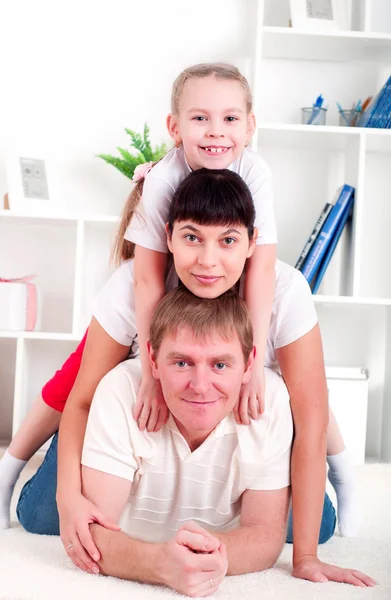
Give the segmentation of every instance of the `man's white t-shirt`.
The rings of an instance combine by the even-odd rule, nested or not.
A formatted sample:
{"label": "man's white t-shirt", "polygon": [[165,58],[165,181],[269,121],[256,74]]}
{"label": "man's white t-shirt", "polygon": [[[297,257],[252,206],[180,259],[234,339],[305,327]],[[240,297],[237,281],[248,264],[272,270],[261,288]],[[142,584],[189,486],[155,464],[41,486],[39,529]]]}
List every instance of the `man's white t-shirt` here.
{"label": "man's white t-shirt", "polygon": [[122,529],[133,538],[153,542],[162,542],[170,539],[186,521],[195,520],[210,531],[228,530],[237,523],[240,515],[242,494],[246,490],[275,490],[290,486],[290,461],[293,427],[288,392],[281,376],[269,369],[265,369],[266,387],[266,410],[261,419],[246,426],[237,424],[231,414],[221,421],[204,442],[192,453],[172,416],[159,432],[151,433],[140,431],[132,415],[132,408],[135,402],[141,378],[141,368],[139,359],[131,359],[120,364],[103,378],[97,387],[89,415],[82,456],[82,465],[131,481],[131,492],[120,522]]}
{"label": "man's white t-shirt", "polygon": [[[278,366],[275,351],[299,339],[311,330],[317,322],[317,316],[310,289],[302,273],[282,261],[277,260],[275,268],[276,272],[276,282],[265,359],[265,366],[278,370]],[[129,357],[138,356],[139,352],[137,337],[136,316],[135,310],[133,261],[131,260],[122,264],[114,273],[93,301],[92,306],[93,315],[108,334],[120,344],[131,347]],[[166,280],[166,291],[170,291],[178,286],[178,279],[175,270],[172,266]]]}
{"label": "man's white t-shirt", "polygon": [[[168,252],[165,225],[167,221],[169,207],[173,196],[180,183],[188,176],[191,170],[186,160],[183,147],[173,149],[158,163],[152,169],[145,178],[140,208],[135,214],[125,234],[125,239],[147,249],[162,252]],[[271,172],[265,161],[253,150],[246,148],[238,159],[231,164],[228,169],[240,175],[249,188],[252,196],[256,213],[255,226],[258,230],[257,245],[277,243],[277,233],[274,215]]]}

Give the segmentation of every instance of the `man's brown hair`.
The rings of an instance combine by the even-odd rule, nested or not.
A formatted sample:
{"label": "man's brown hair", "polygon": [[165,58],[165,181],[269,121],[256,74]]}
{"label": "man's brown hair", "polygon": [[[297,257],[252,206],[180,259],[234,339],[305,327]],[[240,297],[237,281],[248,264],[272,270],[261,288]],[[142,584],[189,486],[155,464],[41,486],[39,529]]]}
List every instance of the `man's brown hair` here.
{"label": "man's brown hair", "polygon": [[195,337],[200,339],[208,337],[212,331],[217,331],[223,339],[229,340],[237,333],[242,349],[245,365],[253,348],[253,330],[249,313],[246,304],[235,291],[229,290],[217,298],[211,299],[200,298],[194,295],[184,286],[180,286],[169,293],[161,300],[156,309],[151,323],[149,340],[156,357],[165,336],[170,335],[175,336],[180,328],[187,327],[194,333]]}

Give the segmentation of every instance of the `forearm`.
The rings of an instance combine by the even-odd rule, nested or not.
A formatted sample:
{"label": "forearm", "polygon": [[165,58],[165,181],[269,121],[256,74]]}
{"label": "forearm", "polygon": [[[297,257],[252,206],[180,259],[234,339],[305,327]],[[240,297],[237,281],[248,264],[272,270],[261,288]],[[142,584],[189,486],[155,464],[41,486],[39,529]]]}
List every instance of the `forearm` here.
{"label": "forearm", "polygon": [[102,574],[119,578],[129,580],[152,584],[162,584],[163,582],[158,573],[159,556],[162,548],[160,544],[149,543],[133,539],[121,531],[111,531],[97,524],[91,524],[90,529],[92,537],[101,554],[101,559],[98,563]]}
{"label": "forearm", "polygon": [[166,293],[163,276],[161,279],[156,279],[150,280],[147,278],[136,279],[134,286],[136,313],[136,319],[141,361],[143,374],[150,373],[150,367],[147,349],[147,342],[149,335],[150,324],[157,305]]}
{"label": "forearm", "polygon": [[292,451],[291,466],[292,496],[293,526],[293,565],[297,564],[304,556],[317,556],[317,548],[324,501],[326,470],[326,429],[321,427],[315,427],[302,432],[295,437]]}
{"label": "forearm", "polygon": [[264,362],[269,328],[272,309],[276,279],[275,270],[275,264],[273,260],[251,262],[255,256],[250,261],[246,275],[244,290],[244,299],[250,312],[254,333],[254,344],[257,350],[257,358]]}
{"label": "forearm", "polygon": [[87,423],[89,411],[89,406],[68,402],[65,409],[61,420],[59,432],[58,455],[58,472],[57,497],[60,498],[63,494],[67,494],[71,492],[81,492],[81,459],[83,444]]}
{"label": "forearm", "polygon": [[211,534],[219,538],[220,541],[226,545],[228,557],[228,575],[237,575],[261,571],[272,567],[281,552],[286,536],[286,527],[278,531],[278,527],[274,529],[267,530],[256,526],[240,526],[230,531],[218,533],[212,532]]}

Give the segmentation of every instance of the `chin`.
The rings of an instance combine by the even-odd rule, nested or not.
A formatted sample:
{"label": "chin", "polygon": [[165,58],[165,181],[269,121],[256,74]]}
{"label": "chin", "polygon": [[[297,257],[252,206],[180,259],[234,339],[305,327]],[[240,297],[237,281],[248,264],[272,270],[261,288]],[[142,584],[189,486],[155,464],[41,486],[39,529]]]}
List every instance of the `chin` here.
{"label": "chin", "polygon": [[220,289],[214,288],[214,289],[202,287],[198,287],[198,285],[195,289],[193,285],[193,290],[191,287],[187,287],[191,293],[200,298],[209,299],[213,299],[218,297],[223,294],[223,293],[228,290],[224,289]]}

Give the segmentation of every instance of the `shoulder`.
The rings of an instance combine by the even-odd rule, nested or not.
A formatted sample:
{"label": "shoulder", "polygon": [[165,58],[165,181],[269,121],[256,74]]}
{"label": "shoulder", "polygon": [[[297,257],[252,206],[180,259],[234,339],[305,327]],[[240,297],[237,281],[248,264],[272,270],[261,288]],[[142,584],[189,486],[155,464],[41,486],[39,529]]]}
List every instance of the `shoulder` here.
{"label": "shoulder", "polygon": [[271,172],[270,168],[264,159],[256,152],[250,148],[246,148],[241,155],[232,165],[232,170],[239,174],[248,184],[254,180],[260,178],[265,180],[271,178]]}
{"label": "shoulder", "polygon": [[141,381],[141,364],[139,359],[128,359],[115,367],[104,376],[98,385],[95,393],[94,402],[96,398],[102,398],[105,403],[108,396],[111,397],[124,408],[127,415],[131,417],[131,410],[136,401],[138,391]]}
{"label": "shoulder", "polygon": [[280,454],[285,454],[291,446],[293,435],[293,422],[288,391],[282,376],[270,368],[265,368],[265,387],[266,391],[265,402],[265,411],[259,420],[251,420],[249,426],[237,425],[238,447],[239,453],[238,457],[241,463],[248,464],[256,464],[267,470],[267,461],[273,461]]}
{"label": "shoulder", "polygon": [[159,185],[168,187],[173,192],[175,191],[181,181],[189,174],[190,170],[185,159],[183,147],[182,146],[178,148],[174,147],[153,167],[145,179],[143,196],[145,191],[148,191],[148,188],[153,188]]}
{"label": "shoulder", "polygon": [[311,290],[306,280],[300,271],[278,260],[276,262],[276,280],[275,293],[272,312],[274,343],[275,349],[285,346],[301,338],[315,326],[318,320]]}
{"label": "shoulder", "polygon": [[309,284],[301,272],[290,265],[279,260],[276,260],[276,268],[275,300],[281,300],[288,296],[294,299],[298,298],[302,299],[306,297],[307,303],[313,304],[313,300]]}

